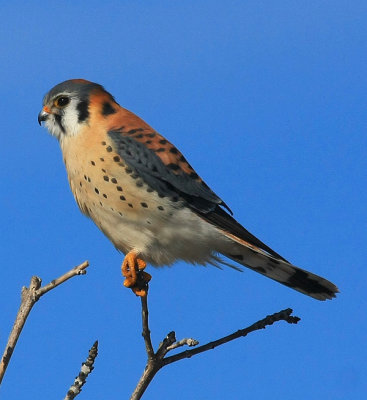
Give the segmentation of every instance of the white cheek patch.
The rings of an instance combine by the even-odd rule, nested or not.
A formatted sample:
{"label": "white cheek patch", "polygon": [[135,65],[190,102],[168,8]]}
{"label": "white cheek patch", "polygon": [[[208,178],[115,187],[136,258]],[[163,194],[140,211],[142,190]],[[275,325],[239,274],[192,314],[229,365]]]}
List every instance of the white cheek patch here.
{"label": "white cheek patch", "polygon": [[78,116],[79,114],[77,110],[78,100],[74,98],[72,98],[68,106],[67,106],[62,110],[61,119],[61,127],[56,118],[55,115],[51,114],[49,116],[45,123],[46,128],[49,130],[50,134],[56,137],[60,142],[66,136],[76,136],[79,132],[80,129],[83,124],[78,121]]}
{"label": "white cheek patch", "polygon": [[65,130],[65,134],[68,136],[73,136],[77,135],[80,129],[82,124],[78,120],[79,114],[77,110],[78,100],[74,98],[72,98],[70,104],[64,109],[64,113],[62,117],[62,124]]}
{"label": "white cheek patch", "polygon": [[45,126],[48,130],[50,134],[54,136],[59,140],[61,139],[62,135],[64,135],[64,133],[59,125],[56,121],[54,116],[52,115],[50,115],[46,121],[45,124]]}

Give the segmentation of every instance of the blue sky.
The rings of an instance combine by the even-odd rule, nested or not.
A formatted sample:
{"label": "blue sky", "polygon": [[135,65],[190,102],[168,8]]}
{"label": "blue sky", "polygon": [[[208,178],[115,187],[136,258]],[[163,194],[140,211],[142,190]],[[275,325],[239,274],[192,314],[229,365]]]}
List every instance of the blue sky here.
{"label": "blue sky", "polygon": [[179,147],[202,177],[228,203],[241,223],[286,258],[335,282],[342,291],[336,300],[320,303],[254,273],[189,266],[182,263],[152,272],[150,303],[152,337],[156,346],[170,330],[175,330],[178,338],[191,336],[203,343],[237,330],[283,308],[292,307],[302,320],[296,327],[281,323],[217,349],[167,367],[155,377],[144,398],[206,399],[243,398],[321,399],[364,399],[366,391],[366,307],[367,303],[366,240],[367,119],[366,115],[367,3],[363,1],[140,1],[92,1],[84,2],[3,2],[0,6],[1,123],[0,169],[2,188],[0,215],[2,223],[1,262],[0,347],[4,347],[18,306],[20,289],[35,273],[47,282],[88,258],[91,264],[87,276],[74,279],[51,292],[35,306],[19,342],[1,388],[1,398],[9,400],[24,398],[62,398],[95,339],[100,340],[100,352],[94,371],[79,399],[128,399],[145,365],[145,351],[141,336],[139,300],[121,286],[120,267],[122,257],[90,221],[81,215],[70,192],[57,141],[36,123],[43,96],[52,86],[68,78],[84,78],[103,84],[123,106],[135,112]]}

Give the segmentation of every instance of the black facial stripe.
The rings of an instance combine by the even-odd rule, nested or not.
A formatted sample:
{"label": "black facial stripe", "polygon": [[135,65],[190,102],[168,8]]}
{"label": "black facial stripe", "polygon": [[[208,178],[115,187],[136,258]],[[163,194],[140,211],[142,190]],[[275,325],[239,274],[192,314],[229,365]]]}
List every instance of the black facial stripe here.
{"label": "black facial stripe", "polygon": [[62,124],[62,119],[61,115],[57,114],[54,114],[54,117],[56,122],[63,133],[65,133],[65,129]]}
{"label": "black facial stripe", "polygon": [[111,103],[107,102],[104,102],[102,108],[102,115],[106,117],[107,116],[116,113],[116,110],[112,107]]}
{"label": "black facial stripe", "polygon": [[79,102],[76,108],[77,108],[78,114],[78,122],[82,122],[86,121],[89,116],[89,109],[88,111],[89,105],[89,101],[87,100],[83,100]]}

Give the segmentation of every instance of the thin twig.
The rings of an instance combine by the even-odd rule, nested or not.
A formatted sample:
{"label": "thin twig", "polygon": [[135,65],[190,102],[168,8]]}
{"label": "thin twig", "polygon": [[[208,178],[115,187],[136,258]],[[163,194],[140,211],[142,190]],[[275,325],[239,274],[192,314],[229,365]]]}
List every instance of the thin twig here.
{"label": "thin twig", "polygon": [[89,354],[87,360],[83,363],[80,371],[78,375],[75,379],[73,384],[72,384],[65,397],[64,400],[73,400],[81,391],[83,386],[86,382],[88,375],[93,371],[94,367],[94,363],[96,358],[98,354],[98,340],[93,345],[91,349],[89,350]]}
{"label": "thin twig", "polygon": [[152,344],[149,326],[149,322],[148,317],[149,317],[148,304],[147,300],[148,298],[148,294],[149,288],[147,283],[146,285],[146,296],[141,296],[142,316],[142,326],[143,328],[142,335],[144,339],[148,360],[144,371],[130,399],[131,400],[136,400],[141,398],[141,397],[159,369],[159,367],[156,362],[156,358]]}
{"label": "thin twig", "polygon": [[37,299],[49,291],[55,288],[69,279],[77,275],[85,275],[86,273],[86,269],[89,265],[88,261],[86,261],[81,264],[75,267],[63,275],[56,279],[52,281],[48,284],[42,287],[37,291],[37,295],[38,297]]}
{"label": "thin twig", "polygon": [[221,345],[229,342],[238,338],[247,336],[250,333],[258,330],[265,329],[266,326],[270,326],[275,322],[283,320],[291,324],[295,324],[301,319],[290,314],[294,311],[289,308],[276,313],[270,315],[248,327],[237,331],[229,335],[196,348],[191,350],[187,350],[166,358],[164,359],[163,364],[166,365],[183,359],[192,357],[192,356],[215,348]]}
{"label": "thin twig", "polygon": [[2,357],[0,363],[0,385],[2,381],[15,347],[31,309],[41,296],[74,276],[87,273],[85,270],[89,265],[88,261],[86,261],[76,267],[75,267],[60,277],[52,281],[48,284],[42,287],[41,286],[42,281],[39,277],[35,276],[32,277],[30,283],[29,288],[25,287],[22,288],[21,297],[21,302],[15,321]]}
{"label": "thin twig", "polygon": [[154,355],[154,351],[151,340],[149,325],[149,315],[147,302],[148,292],[147,290],[145,296],[141,296],[142,314],[142,325],[143,329],[142,334],[143,337],[145,342],[146,350],[148,357],[148,359],[151,359]]}
{"label": "thin twig", "polygon": [[169,333],[159,346],[155,353],[151,341],[148,319],[148,306],[147,295],[141,298],[142,310],[143,335],[145,343],[148,359],[143,373],[130,399],[131,400],[139,400],[142,396],[157,372],[164,366],[206,351],[238,338],[247,336],[250,333],[262,329],[278,321],[283,320],[291,324],[295,324],[301,319],[290,314],[294,311],[289,308],[273,314],[269,315],[265,318],[248,327],[216,340],[191,350],[187,350],[166,358],[165,355],[170,351],[183,346],[196,346],[199,342],[194,339],[188,338],[176,341],[175,331]]}
{"label": "thin twig", "polygon": [[196,340],[191,338],[185,338],[179,341],[178,341],[170,346],[167,347],[167,350],[170,351],[175,349],[186,345],[190,347],[192,347],[197,345],[200,343]]}

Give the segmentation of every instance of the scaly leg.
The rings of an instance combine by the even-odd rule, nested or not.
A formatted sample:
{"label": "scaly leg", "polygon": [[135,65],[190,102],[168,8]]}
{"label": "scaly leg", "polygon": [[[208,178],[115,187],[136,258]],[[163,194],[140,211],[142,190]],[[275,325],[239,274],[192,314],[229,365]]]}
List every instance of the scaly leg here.
{"label": "scaly leg", "polygon": [[136,252],[130,251],[125,257],[121,267],[122,275],[126,278],[124,282],[124,286],[132,289],[134,293],[138,296],[145,296],[147,293],[147,283],[151,280],[151,275],[143,271],[145,269],[146,265],[145,261],[137,257]]}

